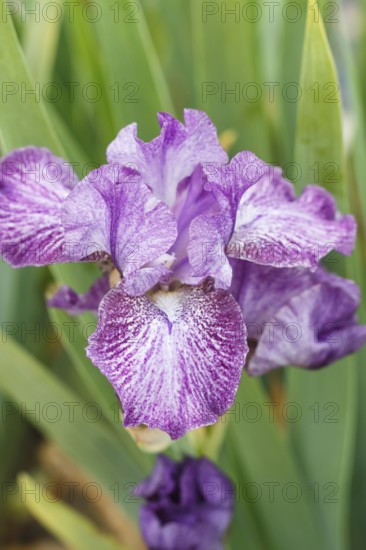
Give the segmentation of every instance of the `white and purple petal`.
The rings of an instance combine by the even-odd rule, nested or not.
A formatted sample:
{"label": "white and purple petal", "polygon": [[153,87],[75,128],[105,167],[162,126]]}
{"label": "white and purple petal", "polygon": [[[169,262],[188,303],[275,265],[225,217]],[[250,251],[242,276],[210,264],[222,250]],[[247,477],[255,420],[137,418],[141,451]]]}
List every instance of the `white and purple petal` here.
{"label": "white and purple petal", "polygon": [[[62,218],[68,241],[74,243],[75,260],[81,260],[94,254],[103,252],[110,254],[115,265],[122,274],[131,294],[143,294],[166,273],[165,267],[157,262],[173,244],[177,234],[175,218],[164,203],[156,199],[147,186],[142,182],[140,177],[126,169],[115,165],[105,165],[91,173],[76,186],[63,205]],[[141,268],[146,269],[140,273]]]}
{"label": "white and purple petal", "polygon": [[150,295],[131,297],[125,293],[121,283],[107,294],[100,305],[97,332],[89,339],[88,356],[109,380],[120,398],[124,414],[124,426],[133,427],[142,424],[165,431],[175,440],[194,428],[214,423],[232,404],[240,379],[247,350],[245,329],[239,307],[230,294],[222,290],[215,290],[211,282],[207,281],[198,287],[185,287],[169,292],[160,291]]}
{"label": "white and purple petal", "polygon": [[69,261],[69,252],[65,242],[65,235],[61,220],[61,207],[64,201],[74,186],[77,180],[72,168],[66,161],[54,155],[47,148],[29,147],[15,150],[0,161],[0,253],[6,261],[14,267],[21,267],[30,265],[38,266]]}
{"label": "white and purple petal", "polygon": [[244,152],[234,157],[230,164],[219,170],[204,168],[207,181],[206,189],[211,189],[218,205],[215,212],[197,217],[191,224],[188,251],[189,260],[196,276],[214,276],[218,286],[226,288],[230,285],[232,273],[227,257],[252,261],[259,264],[280,267],[316,267],[322,258],[332,250],[336,250],[344,254],[351,254],[355,242],[356,224],[353,216],[342,216],[337,212],[334,198],[325,190],[316,186],[307,186],[300,197],[296,199],[292,184],[283,178],[280,169],[271,167],[250,153]]}
{"label": "white and purple petal", "polygon": [[197,166],[201,163],[223,163],[227,161],[227,155],[219,143],[215,126],[204,112],[186,108],[184,112],[185,125],[167,113],[159,113],[158,118],[161,129],[161,134],[150,142],[145,142],[137,137],[137,124],[132,124],[121,130],[117,137],[109,146],[107,150],[107,156],[108,162],[115,162],[121,165],[133,167],[141,174],[143,179],[150,187],[158,198],[166,203],[169,207],[173,207],[176,200],[178,185],[186,178],[191,176]]}
{"label": "white and purple petal", "polygon": [[307,186],[297,200],[293,193],[291,184],[276,173],[273,178],[264,177],[244,193],[238,207],[234,231],[227,247],[227,254],[232,257],[249,260],[260,264],[281,267],[315,267],[323,257],[333,250],[349,255],[353,250],[356,233],[356,224],[354,218],[349,215],[341,216],[337,213],[334,199],[325,189],[315,186]]}

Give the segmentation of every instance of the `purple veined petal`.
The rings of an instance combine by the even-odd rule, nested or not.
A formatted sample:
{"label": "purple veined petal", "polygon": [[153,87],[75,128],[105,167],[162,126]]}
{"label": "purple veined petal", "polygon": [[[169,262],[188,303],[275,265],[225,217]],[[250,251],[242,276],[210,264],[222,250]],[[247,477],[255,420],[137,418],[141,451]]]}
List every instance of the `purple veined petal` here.
{"label": "purple veined petal", "polygon": [[95,282],[85,294],[78,294],[69,287],[65,286],[60,287],[51,299],[46,300],[49,307],[65,310],[69,315],[76,316],[88,311],[90,311],[97,314],[100,303],[103,298],[108,292],[110,290],[109,277],[108,275],[104,275],[95,281]]}
{"label": "purple veined petal", "polygon": [[30,265],[39,266],[55,263],[61,263],[69,260],[60,213],[62,204],[74,186],[77,180],[72,168],[66,161],[54,155],[48,149],[31,146],[15,150],[0,161],[0,253],[6,261],[14,267],[21,267]]}
{"label": "purple veined petal", "polygon": [[215,201],[216,207],[211,207],[211,212],[197,216],[190,225],[190,237],[187,249],[190,265],[191,263],[195,277],[204,277],[211,276],[215,278],[216,285],[221,288],[229,288],[232,278],[232,270],[227,256],[226,249],[234,230],[238,206],[245,191],[255,184],[266,173],[270,171],[270,167],[251,152],[245,151],[235,156],[228,165],[206,164],[203,169],[206,191],[210,193]]}
{"label": "purple veined petal", "polygon": [[[105,165],[91,173],[76,186],[63,205],[62,218],[68,242],[75,243],[75,260],[81,260],[98,252],[105,252],[111,255],[114,263],[126,280],[126,284],[131,292],[143,293],[150,289],[151,280],[155,285],[165,270],[155,262],[169,249],[176,239],[176,220],[164,203],[157,200],[138,175],[117,165]],[[146,268],[145,271],[139,272],[140,268]]]}
{"label": "purple veined petal", "polygon": [[194,276],[194,272],[192,267],[189,261],[187,256],[181,260],[176,262],[173,269],[169,280],[171,283],[175,281],[189,285],[195,286],[202,283],[205,280],[205,276],[198,277]]}
{"label": "purple veined petal", "polygon": [[[272,369],[283,366],[292,365],[311,369],[323,367],[353,352],[366,343],[366,326],[358,325],[356,312],[359,302],[359,290],[353,282],[329,273],[320,268],[312,276],[302,275],[304,281],[297,283],[293,283],[290,291],[283,290],[287,299],[282,300],[276,292],[268,292],[279,307],[276,312],[269,310],[262,332],[259,337],[255,352],[247,367],[249,375],[261,375]],[[249,312],[251,299],[246,298],[241,303],[251,317],[253,313]],[[273,267],[273,276],[282,271]]]}
{"label": "purple veined petal", "polygon": [[215,277],[217,286],[228,288],[231,282],[231,269],[226,257],[230,257],[278,267],[315,267],[326,254],[335,249],[344,254],[351,254],[354,245],[356,229],[355,219],[351,216],[342,216],[337,212],[334,199],[328,192],[318,186],[307,186],[300,197],[296,200],[292,184],[283,178],[280,169],[271,167],[250,153],[244,152],[234,157],[230,164],[218,170],[205,168],[207,181],[206,188],[211,188],[218,204],[219,211],[210,216],[206,214],[195,219],[192,223],[190,231],[191,236],[188,248],[189,259],[195,274]]}
{"label": "purple veined petal", "polygon": [[249,151],[242,151],[233,157],[229,164],[206,163],[203,168],[205,184],[206,189],[214,195],[222,210],[229,210],[231,215],[233,227],[234,227],[236,212],[239,204],[244,192],[259,181],[265,176],[270,176],[274,169],[265,162],[260,159],[253,153]]}
{"label": "purple veined petal", "polygon": [[124,425],[128,428],[144,424],[151,428],[159,428],[168,433],[173,440],[181,437],[188,431],[198,427],[214,423],[232,404],[240,380],[243,364],[247,351],[245,328],[239,307],[228,292],[214,289],[211,281],[206,281],[203,285],[195,287],[183,287],[175,291],[167,292],[159,291],[151,296],[131,297],[124,292],[121,283],[109,292],[100,304],[98,329],[89,340],[87,355],[112,384],[121,401],[124,412]]}
{"label": "purple veined petal", "polygon": [[215,126],[204,112],[187,108],[184,112],[185,126],[168,113],[159,113],[158,118],[161,129],[161,134],[150,142],[145,142],[137,137],[137,124],[132,124],[121,130],[117,137],[109,146],[107,150],[107,156],[108,162],[114,162],[124,165],[134,166],[159,199],[164,201],[169,207],[173,207],[176,199],[178,184],[187,177],[191,176],[197,166],[201,163],[223,163],[227,161],[227,154],[219,143]]}
{"label": "purple veined petal", "polygon": [[227,247],[227,254],[232,257],[249,260],[260,264],[281,267],[315,267],[323,257],[333,250],[349,255],[353,250],[356,233],[356,224],[352,215],[340,216],[336,211],[334,199],[327,191],[320,187],[307,186],[297,200],[291,194],[291,184],[276,173],[274,178],[264,177],[245,192],[239,205],[233,234]]}

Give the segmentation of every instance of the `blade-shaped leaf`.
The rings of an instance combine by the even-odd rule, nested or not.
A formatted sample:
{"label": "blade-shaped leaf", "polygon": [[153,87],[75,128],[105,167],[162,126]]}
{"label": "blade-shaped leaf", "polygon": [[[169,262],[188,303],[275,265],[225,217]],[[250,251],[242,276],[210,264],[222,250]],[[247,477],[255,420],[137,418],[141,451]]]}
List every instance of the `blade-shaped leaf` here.
{"label": "blade-shaped leaf", "polygon": [[[102,410],[97,402],[85,402],[24,350],[5,335],[2,335],[0,346],[0,389],[18,403],[24,417],[32,423],[48,438],[56,443],[82,468],[95,480],[102,484],[106,491],[110,491],[121,505],[124,484],[128,483],[133,484],[139,481],[144,472],[148,472],[150,468],[151,458],[137,450],[134,444],[127,434],[123,445],[107,430],[101,420]],[[136,512],[137,500],[130,499],[129,512]],[[116,486],[122,492],[116,497]],[[28,414],[29,409],[37,412]]]}
{"label": "blade-shaped leaf", "polygon": [[46,529],[69,548],[73,550],[126,550],[126,547],[117,542],[110,536],[104,534],[97,530],[93,524],[84,516],[69,506],[59,501],[52,501],[44,497],[44,491],[39,487],[39,483],[34,480],[28,475],[24,473],[18,476],[18,482],[22,490],[22,501],[30,512],[39,522]]}
{"label": "blade-shaped leaf", "polygon": [[35,86],[26,67],[23,54],[20,48],[10,16],[4,6],[4,2],[0,0],[1,13],[5,15],[0,21],[0,81],[2,85],[3,95],[0,105],[0,127],[4,143],[9,150],[15,147],[32,144],[41,146],[46,145],[57,153],[61,153],[58,140],[47,118],[43,104],[38,101],[37,94],[28,94],[22,97],[22,88],[28,90],[35,90]]}
{"label": "blade-shaped leaf", "polygon": [[322,19],[317,3],[310,0],[308,6],[304,46],[302,58],[300,83],[302,94],[298,104],[295,149],[295,159],[301,170],[300,185],[312,183],[320,184],[329,189],[338,198],[339,206],[347,210],[347,203],[344,188],[344,172],[343,143],[341,119],[341,104],[338,79],[332,54],[330,49]]}
{"label": "blade-shaped leaf", "polygon": [[248,17],[243,16],[244,6],[233,0],[221,3],[190,0],[191,30],[193,41],[192,61],[193,65],[193,76],[195,87],[195,105],[207,111],[217,125],[220,132],[233,128],[239,134],[234,150],[247,149],[255,151],[257,155],[269,161],[273,160],[271,142],[272,136],[271,119],[263,83],[261,48],[257,24],[250,21],[253,14]]}
{"label": "blade-shaped leaf", "polygon": [[[237,515],[242,514],[241,520],[237,518],[233,528],[237,541],[241,540],[242,548],[252,548],[252,538],[258,548],[264,548],[268,550],[291,550],[295,548],[305,550],[312,548],[319,550],[324,548],[321,525],[317,517],[317,512],[312,503],[312,494],[306,480],[302,475],[294,459],[292,451],[284,435],[279,433],[274,418],[269,396],[262,390],[260,380],[244,375],[234,406],[229,413],[230,421],[226,443],[223,449],[222,459],[227,465],[229,475],[233,478],[236,487]],[[248,530],[242,527],[248,519]],[[299,530],[301,525],[306,525],[306,529]]]}

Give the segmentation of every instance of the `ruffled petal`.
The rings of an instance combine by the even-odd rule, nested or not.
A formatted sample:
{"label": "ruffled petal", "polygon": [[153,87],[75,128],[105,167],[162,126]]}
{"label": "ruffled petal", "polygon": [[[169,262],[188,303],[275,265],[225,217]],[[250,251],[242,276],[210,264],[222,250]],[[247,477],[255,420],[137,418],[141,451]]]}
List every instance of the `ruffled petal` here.
{"label": "ruffled petal", "polygon": [[257,341],[254,354],[246,367],[250,375],[261,375],[274,368],[291,365],[312,369],[325,366],[348,354],[352,353],[366,343],[366,327],[358,324],[356,314],[360,299],[358,287],[351,281],[329,273],[320,268],[313,272],[308,269],[279,269],[239,261],[234,264],[235,277],[231,289],[242,309],[246,322],[249,339]]}
{"label": "ruffled petal", "polygon": [[331,195],[321,187],[307,186],[298,200],[293,196],[291,184],[277,174],[274,178],[264,177],[244,193],[239,205],[234,231],[227,248],[227,254],[232,257],[249,260],[260,264],[281,267],[315,267],[323,257],[333,250],[349,255],[353,250],[356,233],[356,224],[352,215],[340,216],[336,211],[335,201]]}
{"label": "ruffled petal", "polygon": [[[157,200],[139,176],[127,169],[114,165],[105,165],[89,174],[85,179],[81,181],[68,197],[63,206],[62,218],[68,241],[74,243],[75,260],[81,260],[98,252],[102,252],[110,254],[115,265],[123,275],[129,290],[133,294],[142,294],[158,281],[165,269],[155,262],[171,247],[175,240],[177,232],[175,219],[165,204]],[[148,268],[148,272],[144,271],[140,273],[140,268]]]}
{"label": "ruffled petal", "polygon": [[62,204],[70,192],[77,180],[72,168],[67,162],[51,153],[47,148],[26,147],[16,150],[2,159],[0,165],[0,252],[4,259],[14,267],[19,267],[31,265],[38,266],[69,261],[69,252],[65,242],[65,236],[60,213]]}
{"label": "ruffled petal", "polygon": [[137,124],[132,124],[121,130],[117,137],[109,146],[107,150],[107,156],[108,162],[114,162],[124,165],[133,166],[142,176],[143,180],[147,182],[157,197],[171,207],[175,204],[178,184],[183,180],[191,175],[198,164],[209,162],[222,163],[227,161],[227,155],[219,143],[215,126],[206,114],[198,110],[186,109],[184,112],[185,126],[168,113],[159,113],[158,118],[161,129],[161,134],[150,142],[146,143],[137,137]]}
{"label": "ruffled petal", "polygon": [[88,311],[90,311],[97,314],[100,302],[110,289],[109,277],[108,275],[104,275],[95,281],[95,282],[85,294],[78,294],[69,287],[67,286],[63,286],[55,293],[53,297],[47,300],[48,306],[53,308],[62,309],[71,315],[76,316]]}
{"label": "ruffled petal", "polygon": [[229,293],[222,290],[215,290],[211,282],[207,281],[202,285],[195,287],[184,287],[172,292],[158,292],[150,296],[132,298],[125,293],[121,284],[111,290],[103,300],[99,310],[99,324],[96,332],[90,339],[87,355],[112,384],[121,401],[124,414],[124,426],[131,427],[145,424],[150,428],[160,428],[176,440],[189,430],[214,423],[232,404],[240,378],[247,350],[245,329],[239,307]]}
{"label": "ruffled petal", "polygon": [[315,267],[326,254],[333,250],[348,254],[352,253],[356,232],[356,224],[353,216],[341,216],[336,210],[335,201],[329,193],[320,187],[308,186],[297,200],[292,184],[283,178],[281,170],[268,165],[249,152],[241,152],[230,163],[222,168],[205,166],[206,188],[211,190],[217,204],[216,211],[197,217],[191,224],[188,251],[189,260],[196,276],[213,276],[218,287],[228,288],[231,283],[232,273],[228,257],[252,261],[259,264],[280,267]]}

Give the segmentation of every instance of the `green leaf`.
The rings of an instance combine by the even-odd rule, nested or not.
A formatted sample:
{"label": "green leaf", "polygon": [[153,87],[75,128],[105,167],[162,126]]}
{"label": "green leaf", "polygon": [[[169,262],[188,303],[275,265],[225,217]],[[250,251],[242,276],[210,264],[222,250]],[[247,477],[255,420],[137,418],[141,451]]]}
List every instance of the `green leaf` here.
{"label": "green leaf", "polygon": [[296,403],[303,417],[290,427],[291,440],[299,462],[306,478],[313,491],[314,500],[326,537],[326,541],[323,546],[324,550],[337,550],[348,548],[349,506],[352,459],[354,447],[357,398],[357,371],[353,358],[347,358],[318,372],[308,372],[293,368],[288,374],[288,401]]}
{"label": "green leaf", "polygon": [[[38,338],[29,334],[27,339],[25,330],[36,325],[44,320],[45,312],[38,292],[34,292],[33,288],[40,286],[40,272],[35,270],[31,272],[27,269],[21,270],[14,270],[4,262],[0,262],[0,291],[1,295],[0,324],[4,332],[10,332],[20,341],[27,340],[28,347],[35,353],[44,354],[46,350],[45,342],[37,342]],[[23,458],[27,453],[27,448],[31,441],[32,435],[30,426],[21,421],[20,415],[16,413],[13,404],[6,395],[0,392],[0,408],[2,412],[0,426],[0,449],[7,449],[0,454],[0,484],[12,481],[22,463]],[[7,505],[4,499],[0,504],[0,518],[4,517],[1,509]],[[0,541],[2,535],[0,531]]]}
{"label": "green leaf", "polygon": [[322,185],[335,194],[342,209],[347,210],[347,202],[344,184],[344,169],[343,144],[341,118],[341,105],[338,80],[335,66],[322,19],[317,3],[309,0],[303,54],[302,58],[300,83],[302,94],[298,105],[295,150],[295,160],[298,164],[301,171],[300,185],[314,183]]}
{"label": "green leaf", "polygon": [[277,14],[274,20],[278,27],[278,54],[273,56],[273,49],[277,47],[272,41],[273,31],[270,24],[267,29],[267,39],[270,50],[270,57],[271,63],[274,68],[268,80],[278,83],[276,98],[280,98],[275,103],[278,112],[279,140],[283,157],[278,159],[281,165],[291,167],[294,159],[294,147],[296,127],[296,115],[298,100],[302,92],[300,81],[301,60],[303,49],[307,4],[307,0],[297,0],[295,4],[285,3],[275,8]]}
{"label": "green leaf", "polygon": [[[26,413],[25,417],[50,440],[55,442],[71,458],[96,481],[102,484],[121,505],[122,496],[126,496],[124,484],[137,482],[150,470],[152,458],[140,452],[126,433],[123,444],[114,437],[101,421],[101,411],[98,403],[92,402],[86,403],[75,393],[69,389],[42,365],[5,335],[2,335],[0,346],[0,390],[7,394],[20,405],[20,410],[36,410],[36,414]],[[135,514],[138,502],[132,499],[128,512]],[[116,495],[116,486],[120,492]],[[119,422],[118,416],[115,422]]]}
{"label": "green leaf", "polygon": [[212,117],[220,132],[232,128],[239,134],[234,150],[249,149],[268,161],[272,160],[272,131],[271,116],[263,85],[263,60],[261,56],[260,38],[257,24],[250,21],[250,17],[243,17],[242,13],[245,7],[234,0],[219,3],[200,0],[190,0],[191,16],[191,32],[193,40],[193,51],[186,49],[192,58],[195,89],[195,106],[204,110]]}
{"label": "green leaf", "polygon": [[0,127],[4,143],[8,151],[16,147],[33,144],[40,146],[46,145],[56,153],[62,153],[57,137],[47,118],[44,106],[38,101],[37,94],[28,94],[23,98],[21,88],[28,90],[35,90],[34,84],[26,66],[23,54],[20,48],[11,19],[4,7],[4,1],[0,0],[0,9],[3,14],[0,24],[0,81],[3,92],[3,99],[0,103]]}
{"label": "green leaf", "polygon": [[[294,459],[292,451],[284,435],[279,433],[271,412],[269,396],[262,390],[260,380],[244,375],[236,399],[234,406],[228,414],[230,421],[227,439],[222,458],[230,456],[227,467],[236,484],[237,506],[243,517],[238,517],[233,527],[233,537],[242,548],[258,547],[268,550],[306,550],[311,549],[324,550],[324,543],[316,509],[312,504],[312,494]],[[300,529],[300,525],[306,525],[306,529]],[[248,523],[249,529],[242,527]]]}
{"label": "green leaf", "polygon": [[[38,21],[36,18],[25,25],[22,40],[23,49],[28,63],[34,77],[35,81],[42,85],[47,83],[52,75],[52,71],[56,56],[61,25],[62,21],[61,16],[50,21],[47,17],[41,16]],[[37,8],[36,2],[32,0],[27,8],[32,9]],[[59,11],[61,11],[62,2],[60,1],[55,3],[55,8],[59,7]]]}
{"label": "green leaf", "polygon": [[62,310],[56,309],[51,309],[49,313],[51,318],[56,324],[59,329],[64,347],[80,377],[79,393],[86,399],[93,399],[100,404],[103,410],[103,416],[115,430],[120,438],[123,433],[125,438],[129,438],[124,430],[121,430],[121,422],[116,419],[116,413],[120,407],[119,402],[110,383],[108,381],[86,356],[87,336],[95,330],[97,320],[93,314],[85,314],[76,318],[71,318],[67,313]]}
{"label": "green leaf", "polygon": [[42,490],[40,490],[38,483],[27,474],[23,473],[18,476],[18,482],[22,490],[22,501],[35,519],[61,542],[67,545],[67,547],[73,550],[122,550],[127,548],[116,541],[110,536],[103,534],[84,516],[62,502],[53,502],[45,498]]}
{"label": "green leaf", "polygon": [[114,119],[115,131],[119,131],[122,126],[134,121],[138,121],[142,137],[151,137],[156,134],[156,113],[162,110],[174,113],[174,108],[157,53],[146,22],[143,8],[140,2],[123,3],[110,0],[102,6],[103,12],[99,20],[93,25],[99,45],[103,72],[103,89],[109,99],[111,109]]}
{"label": "green leaf", "polygon": [[[366,158],[365,154],[366,146],[364,89],[365,81],[364,77],[365,47],[360,47],[360,57],[355,56],[355,52],[345,27],[340,29],[338,25],[329,24],[327,29],[334,52],[339,74],[342,74],[342,87],[343,95],[346,99],[343,106],[344,112],[344,119],[347,125],[347,147],[348,189],[351,204],[358,223],[358,241],[355,253],[356,265],[353,277],[361,288],[361,304],[359,315],[361,322],[365,322],[366,318],[365,298],[366,294],[366,280],[364,274],[366,243],[365,225],[366,213],[366,187],[364,183],[366,170]],[[366,372],[364,367],[366,356],[364,347],[355,357],[358,363],[356,397],[357,410],[356,443],[353,452],[353,473],[351,499],[349,512],[351,527],[351,548],[362,549],[366,535],[366,527],[363,511],[364,497],[366,490],[366,477],[365,473],[366,451],[365,433],[366,427],[366,406],[364,396],[366,384]],[[359,44],[365,44],[365,30],[359,38]],[[339,11],[336,16],[344,16],[345,12]],[[337,7],[342,3],[337,2]]]}
{"label": "green leaf", "polygon": [[[355,279],[361,288],[361,307],[359,313],[361,322],[366,322],[366,309],[365,305],[366,289],[366,280],[364,275],[366,258],[366,235],[365,231],[366,209],[366,188],[365,184],[366,162],[366,141],[364,89],[366,81],[364,77],[365,57],[365,29],[360,39],[360,44],[364,44],[360,49],[361,60],[354,55],[354,50],[344,30],[341,32],[329,24],[331,43],[334,44],[338,69],[340,74],[344,75],[342,80],[343,90],[348,102],[344,106],[349,131],[348,156],[349,180],[349,191],[351,203],[358,222],[358,241],[356,250],[357,268]],[[366,527],[363,510],[366,487],[366,474],[365,470],[366,456],[366,440],[364,436],[366,429],[366,403],[364,397],[366,385],[366,371],[364,367],[366,358],[366,352],[364,347],[357,355],[358,368],[357,393],[357,411],[356,444],[354,450],[354,460],[351,499],[350,519],[351,525],[351,548],[362,549],[366,538]],[[365,1],[361,3],[365,8]]]}

